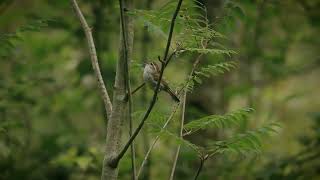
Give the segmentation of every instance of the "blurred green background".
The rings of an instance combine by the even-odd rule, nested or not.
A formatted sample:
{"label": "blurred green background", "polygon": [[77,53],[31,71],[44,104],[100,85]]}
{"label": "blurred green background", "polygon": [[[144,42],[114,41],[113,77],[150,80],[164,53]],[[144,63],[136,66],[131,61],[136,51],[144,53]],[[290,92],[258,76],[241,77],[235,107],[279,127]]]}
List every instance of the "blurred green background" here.
{"label": "blurred green background", "polygon": [[[207,7],[208,19],[216,29],[228,38],[222,42],[225,46],[236,51],[236,55],[225,58],[239,61],[239,67],[231,72],[218,77],[208,79],[191,93],[187,102],[186,121],[206,115],[215,114],[222,114],[241,107],[253,107],[255,111],[250,123],[243,125],[239,131],[256,127],[265,122],[272,121],[281,122],[282,128],[278,135],[265,139],[262,155],[245,157],[219,156],[207,161],[199,179],[320,179],[320,37],[320,0],[243,0],[239,1],[215,0],[200,0]],[[69,2],[65,0],[0,0],[0,171],[0,179],[6,180],[79,179],[100,179],[105,140],[107,120],[89,58],[84,34]],[[92,28],[102,72],[108,89],[112,93],[119,43],[119,17],[118,2],[111,0],[78,0],[79,4],[88,22]],[[135,25],[134,50],[132,62],[132,87],[138,86],[142,82],[141,69],[138,65],[145,60],[155,59],[163,53],[166,40],[157,31],[147,30],[144,24],[137,21]],[[163,140],[158,143],[144,172],[142,179],[168,179],[176,144]],[[185,79],[195,56],[191,54],[180,57],[172,62],[166,72],[166,77],[174,87]],[[183,146],[177,165],[176,179],[192,179],[199,163],[195,153]],[[138,165],[141,161],[154,136],[146,130],[138,136],[136,143]],[[212,129],[195,134],[188,140],[200,144],[232,130],[219,131]],[[134,95],[134,111],[145,110],[152,93],[151,89],[146,89]],[[160,9],[168,0],[134,0],[136,9]],[[168,115],[173,103],[166,94],[160,93],[160,99],[155,108],[157,113]],[[130,179],[130,159],[127,155],[120,165],[119,179]],[[202,61],[206,63],[218,61],[220,56],[206,55]],[[128,128],[126,124],[124,139],[128,138]],[[173,125],[178,126],[178,114]]]}

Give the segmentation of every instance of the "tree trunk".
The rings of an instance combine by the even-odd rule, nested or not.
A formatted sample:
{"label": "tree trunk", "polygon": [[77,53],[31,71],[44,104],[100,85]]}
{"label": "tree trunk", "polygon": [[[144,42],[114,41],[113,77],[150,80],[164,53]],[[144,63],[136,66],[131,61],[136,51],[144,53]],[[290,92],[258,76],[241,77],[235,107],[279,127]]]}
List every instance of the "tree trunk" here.
{"label": "tree trunk", "polygon": [[[126,59],[124,54],[125,48],[123,42],[122,32],[120,32],[120,39],[119,58],[117,63],[115,80],[113,98],[113,108],[111,116],[108,122],[106,143],[106,147],[105,152],[103,164],[102,175],[101,180],[113,180],[117,179],[118,173],[118,163],[114,164],[111,160],[115,158],[118,154],[120,150],[121,146],[122,130],[123,124],[126,117],[125,113],[126,113],[127,102],[125,101],[126,91],[125,72],[125,68]],[[125,15],[125,25],[126,29],[124,29],[127,38],[127,42],[128,54],[127,58],[131,59],[132,54],[134,30],[132,20],[129,16]],[[128,0],[124,0],[124,7],[128,9],[132,9],[132,1]]]}

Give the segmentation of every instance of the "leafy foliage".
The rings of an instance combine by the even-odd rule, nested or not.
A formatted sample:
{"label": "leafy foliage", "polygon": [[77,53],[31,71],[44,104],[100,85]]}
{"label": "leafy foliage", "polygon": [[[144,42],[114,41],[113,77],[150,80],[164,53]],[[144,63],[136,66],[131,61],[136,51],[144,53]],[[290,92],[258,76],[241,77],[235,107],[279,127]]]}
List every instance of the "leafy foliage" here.
{"label": "leafy foliage", "polygon": [[181,50],[180,51],[180,52],[184,52],[187,51],[192,52],[196,52],[202,54],[224,54],[230,56],[233,54],[236,54],[236,52],[232,50],[222,49],[214,49],[198,48],[186,48]]}
{"label": "leafy foliage", "polygon": [[188,91],[192,91],[193,90],[195,85],[198,84],[202,84],[203,80],[203,78],[208,78],[211,76],[215,76],[223,74],[226,72],[228,72],[232,69],[236,68],[236,62],[232,61],[230,62],[223,62],[212,65],[207,65],[206,67],[202,67],[199,71],[195,71],[193,76],[192,76],[191,80],[186,82],[186,88]]}
{"label": "leafy foliage", "polygon": [[[165,138],[172,140],[178,144],[184,145],[192,149],[200,155],[206,154],[210,157],[217,154],[228,153],[235,153],[245,155],[252,153],[260,153],[262,148],[262,138],[269,136],[274,133],[277,133],[280,126],[278,123],[271,123],[254,130],[250,130],[244,133],[237,134],[233,137],[229,138],[225,140],[215,141],[211,143],[206,147],[202,147],[194,144],[166,130],[161,131],[160,134]],[[206,127],[209,128],[210,126]]]}
{"label": "leafy foliage", "polygon": [[271,135],[273,133],[278,133],[277,129],[281,126],[277,123],[269,123],[271,124],[264,125],[264,126],[254,130],[250,130],[244,133],[240,134],[238,134],[235,136],[226,140],[221,141],[217,141],[212,144],[209,151],[213,153],[229,153],[227,152],[242,154],[244,155],[252,152],[253,153],[259,153],[261,152],[262,144],[262,139],[263,137]]}
{"label": "leafy foliage", "polygon": [[175,142],[175,144],[182,145],[186,146],[192,149],[198,153],[201,153],[201,150],[203,150],[203,148],[194,144],[189,141],[184,139],[181,137],[179,137],[176,135],[167,130],[161,130],[159,133],[160,136],[161,134],[161,137],[165,139],[169,139],[171,141]]}
{"label": "leafy foliage", "polygon": [[231,112],[225,115],[212,115],[208,116],[195,120],[192,121],[188,123],[184,126],[188,134],[193,133],[201,129],[212,128],[212,127],[221,128],[229,128],[235,125],[238,125],[242,123],[247,120],[248,116],[253,112],[253,108],[245,108],[232,112]]}
{"label": "leafy foliage", "polygon": [[234,62],[221,62],[223,63],[218,63],[213,65],[209,65],[206,67],[201,68],[199,71],[195,71],[193,78],[193,80],[199,83],[201,83],[200,78],[203,77],[210,77],[210,75],[217,76],[215,75],[224,74],[226,72],[227,72],[236,67],[236,63]]}
{"label": "leafy foliage", "polygon": [[[177,59],[185,62],[174,62],[165,75],[172,81],[180,82],[186,76],[185,65],[190,65],[195,55],[204,54],[204,62],[224,62],[225,58],[232,60],[238,50],[239,68],[226,83],[220,78],[213,87],[206,79],[229,71],[222,68],[218,71],[212,68],[213,73],[208,72],[200,67],[188,83],[189,96],[193,96],[187,102],[187,122],[209,113],[212,103],[219,108],[224,108],[223,103],[238,106],[251,98],[258,109],[252,118],[256,121],[248,124],[251,131],[241,128],[243,134],[236,134],[237,126],[247,121],[248,117],[228,122],[231,117],[225,117],[237,111],[221,115],[227,119],[217,123],[213,122],[207,126],[187,130],[197,132],[202,129],[213,128],[209,133],[194,133],[190,139],[175,136],[177,121],[173,121],[161,134],[166,143],[158,145],[152,153],[152,161],[161,163],[150,163],[153,172],[140,179],[165,179],[172,162],[171,150],[178,144],[184,145],[177,163],[176,179],[188,179],[195,174],[195,153],[210,153],[219,155],[213,162],[214,171],[212,171],[212,162],[206,163],[200,179],[300,179],[317,179],[319,175],[319,123],[312,130],[306,114],[317,109],[319,104],[316,97],[319,87],[318,78],[319,56],[319,25],[319,4],[315,0],[295,1],[215,1],[205,0],[208,10],[201,3],[191,0],[184,0],[173,37],[173,50],[177,50]],[[0,6],[0,159],[0,179],[96,179],[100,177],[105,139],[106,121],[96,87],[83,32],[68,1],[28,1],[19,3],[15,1],[5,0]],[[134,1],[134,7],[151,8],[155,10],[127,9],[141,26],[135,29],[135,51],[131,68],[133,87],[141,81],[141,57],[158,56],[163,47],[177,0],[147,0],[148,7],[140,1]],[[103,76],[111,92],[114,79],[116,60],[118,56],[119,26],[114,26],[119,20],[118,8],[116,2],[104,1],[78,1],[80,6],[92,29]],[[150,136],[160,132],[167,117],[168,104],[173,102],[160,100],[156,109],[147,122],[149,132],[144,132],[147,139],[136,139],[137,163],[143,156],[143,149],[153,140]],[[261,158],[252,160],[220,155],[258,153],[262,151],[263,144],[270,144],[270,138],[265,136],[274,132],[269,129],[253,128],[265,117],[271,120],[282,119],[285,130],[276,138],[277,146],[267,146],[268,150]],[[131,164],[129,158],[120,163],[119,178],[130,179]],[[141,109],[149,98],[151,90],[147,89],[142,99],[139,92],[134,95],[135,105],[134,109]],[[57,26],[51,27],[50,20],[36,19],[32,17],[51,17],[60,16]],[[209,135],[217,130],[228,132],[226,138],[218,139]],[[142,26],[147,26],[149,31],[147,41],[142,38]],[[193,86],[202,85],[207,92],[199,88],[192,94]],[[97,152],[92,153],[89,147],[94,147]],[[302,92],[304,96],[290,96]],[[144,115],[136,111],[135,116]],[[277,131],[277,126],[270,127]],[[202,147],[196,142],[201,142]]]}
{"label": "leafy foliage", "polygon": [[[228,50],[221,45],[217,42],[214,43],[219,44],[222,49],[218,49],[213,47],[209,47],[211,41],[215,38],[226,38],[223,34],[214,30],[209,22],[207,18],[207,10],[203,4],[196,0],[187,0],[183,2],[178,18],[176,22],[175,35],[174,40],[178,50],[177,54],[180,54],[186,52],[205,54],[209,53],[214,54],[223,54],[230,55],[236,53],[232,50]],[[143,23],[143,25],[148,27],[149,31],[154,32],[162,37],[166,39],[166,32],[170,24],[172,16],[176,5],[176,1],[171,0],[167,3],[161,8],[158,10],[135,10],[129,14],[134,16],[138,21]]]}

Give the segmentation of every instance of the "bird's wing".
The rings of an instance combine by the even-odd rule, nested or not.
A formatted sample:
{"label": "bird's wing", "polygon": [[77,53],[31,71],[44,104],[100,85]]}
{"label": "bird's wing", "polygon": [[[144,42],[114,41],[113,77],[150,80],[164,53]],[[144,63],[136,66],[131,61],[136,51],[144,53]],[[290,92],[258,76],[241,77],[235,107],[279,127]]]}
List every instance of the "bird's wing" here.
{"label": "bird's wing", "polygon": [[152,63],[157,73],[158,71],[160,74],[160,69],[159,65],[155,62]]}

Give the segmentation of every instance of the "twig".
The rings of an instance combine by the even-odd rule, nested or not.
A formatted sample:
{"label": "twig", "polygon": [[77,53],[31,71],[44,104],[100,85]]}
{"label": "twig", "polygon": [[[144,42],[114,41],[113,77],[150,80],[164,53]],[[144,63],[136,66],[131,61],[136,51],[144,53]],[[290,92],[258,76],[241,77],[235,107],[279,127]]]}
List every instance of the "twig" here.
{"label": "twig", "polygon": [[145,86],[145,83],[142,83],[142,84],[132,91],[131,94],[132,95],[144,86]]}
{"label": "twig", "polygon": [[194,180],[198,180],[197,179],[202,169],[204,162],[202,159],[200,162],[200,164],[195,177]]}
{"label": "twig", "polygon": [[[124,69],[125,69],[125,84],[127,92],[128,100],[128,108],[129,128],[129,135],[132,136],[133,127],[132,118],[132,103],[131,88],[130,81],[129,64],[128,53],[128,49],[127,45],[128,45],[126,33],[125,21],[124,14],[123,0],[119,0],[120,8],[120,15],[123,41],[124,51],[124,57],[126,61]],[[136,175],[135,160],[135,151],[134,142],[132,142],[130,147],[131,151],[131,157],[132,175],[132,179],[135,180]]]}
{"label": "twig", "polygon": [[162,60],[161,61],[161,57],[159,55],[158,57],[158,61],[160,61],[162,65],[166,63]]}
{"label": "twig", "polygon": [[175,49],[170,55],[168,59],[169,62],[176,53],[177,53],[177,49]]}
{"label": "twig", "polygon": [[205,157],[200,157],[200,164],[197,171],[195,176],[194,179],[194,180],[198,180],[196,179],[198,178],[200,173],[202,170],[203,166],[205,162],[209,156],[207,155],[203,156]]}
{"label": "twig", "polygon": [[[135,89],[130,93],[130,94],[132,98],[132,95],[138,91],[140,89],[145,86],[145,82],[142,83],[142,84]],[[126,93],[126,95],[124,99],[126,101],[128,101],[129,97],[129,93]]]}
{"label": "twig", "polygon": [[178,146],[175,153],[174,158],[173,164],[171,170],[170,174],[170,178],[168,179],[173,180],[175,171],[178,158],[181,146],[182,145],[178,145]]}
{"label": "twig", "polygon": [[162,67],[160,73],[159,79],[156,87],[154,91],[154,94],[149,106],[142,120],[137,128],[134,132],[133,134],[125,145],[116,158],[112,159],[112,164],[117,165],[122,157],[123,157],[129,147],[133,141],[139,133],[143,126],[145,122],[149,116],[156,102],[158,93],[159,92],[160,84],[165,69],[168,64],[170,59],[167,59],[171,43],[172,37],[173,32],[176,18],[180,9],[182,2],[182,0],[179,0],[178,4],[172,19],[166,48],[165,52],[164,59],[165,64]]}
{"label": "twig", "polygon": [[[195,70],[200,62],[201,58],[203,55],[204,54],[200,54],[197,58],[193,64],[193,67],[188,77],[188,79],[185,86],[183,86],[181,90],[183,90],[183,97],[182,110],[181,114],[182,113],[180,125],[180,138],[183,138],[184,134],[183,131],[184,127],[185,115],[186,102],[187,96],[187,91],[185,88],[192,79],[193,75],[195,71]],[[178,158],[180,151],[181,145],[178,145],[174,158],[174,161],[171,169],[170,178],[168,179],[172,180],[174,176],[175,171]]]}
{"label": "twig", "polygon": [[[139,176],[142,171],[148,157],[155,145],[158,140],[159,140],[160,136],[161,135],[157,135],[151,146],[148,150],[144,158],[143,162],[142,162],[137,175],[137,180]],[[169,123],[173,117],[173,116],[176,112],[178,107],[179,107],[179,103],[173,108],[172,112],[163,126],[161,130],[161,131],[164,130]],[[179,93],[176,95],[180,96],[180,92],[185,88],[184,87],[180,87],[182,88],[178,91]]]}
{"label": "twig", "polygon": [[[180,135],[179,133],[180,138],[183,138],[183,128],[185,117],[186,98],[187,96],[187,91],[186,89],[182,92],[184,92],[183,95],[182,110],[181,114],[180,131]],[[171,169],[170,178],[168,179],[173,180],[175,171],[178,158],[181,146],[180,144],[179,144],[176,151],[174,158],[174,160],[173,165]]]}
{"label": "twig", "polygon": [[[146,163],[149,156],[155,145],[160,138],[160,135],[157,135],[156,137],[149,148],[144,158],[143,162],[142,162],[138,171],[136,179],[138,179],[138,178],[142,171],[145,164]],[[162,128],[161,131],[166,128],[170,121],[171,121],[179,106],[179,104],[176,104],[173,109],[170,115],[165,123]]]}
{"label": "twig", "polygon": [[93,39],[91,30],[88,25],[76,1],[77,0],[70,0],[77,16],[85,33],[86,39],[87,39],[87,43],[89,48],[89,52],[92,65],[93,68],[97,79],[98,81],[98,85],[102,95],[102,99],[103,99],[106,112],[108,117],[112,116],[111,115],[112,109],[112,104],[110,100],[109,95],[105,86],[105,84],[103,80],[99,66],[98,60],[95,47],[94,41]]}

